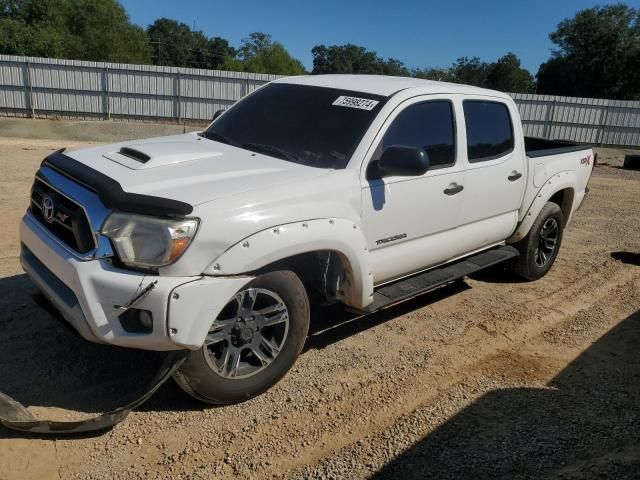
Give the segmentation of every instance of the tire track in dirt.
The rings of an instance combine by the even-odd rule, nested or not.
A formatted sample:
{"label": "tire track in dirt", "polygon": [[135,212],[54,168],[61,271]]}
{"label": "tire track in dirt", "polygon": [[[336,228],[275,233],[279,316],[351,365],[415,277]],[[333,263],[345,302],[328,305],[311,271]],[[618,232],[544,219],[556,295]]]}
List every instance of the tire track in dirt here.
{"label": "tire track in dirt", "polygon": [[[518,338],[517,342],[496,342],[486,349],[475,339],[464,345],[477,347],[478,356],[470,361],[456,362],[458,348],[451,346],[448,353],[452,368],[447,372],[454,380],[450,382],[440,382],[438,390],[434,396],[422,396],[405,404],[410,413],[402,414],[384,428],[373,429],[358,440],[333,451],[318,464],[302,466],[292,473],[294,478],[321,478],[341,471],[340,466],[356,464],[358,469],[352,472],[354,478],[362,478],[373,473],[388,461],[447,421],[448,417],[487,392],[482,387],[497,387],[485,381],[499,370],[502,386],[527,384],[546,389],[545,385],[568,363],[575,359],[590,343],[589,339],[598,336],[615,327],[619,322],[640,310],[640,269],[632,267],[619,269],[617,278],[576,298],[574,304],[583,308],[572,307],[569,314],[552,312],[541,320],[537,328],[525,327],[520,329],[517,335],[511,330],[512,337]],[[552,328],[559,335],[566,329],[571,330],[573,324],[583,312],[593,310],[604,313],[604,307],[617,306],[615,317],[590,323],[591,336],[573,344],[573,348],[560,356],[545,334]],[[407,424],[421,424],[421,429],[412,429],[416,432],[395,446],[389,455],[389,445],[399,435],[387,435],[391,431],[402,432],[411,431]],[[451,409],[439,410],[438,405],[446,403],[446,397],[460,400]],[[602,463],[621,454],[616,452],[584,463]],[[630,447],[625,454],[627,458],[636,459],[640,456],[629,457],[629,453],[638,452],[638,447]],[[552,472],[547,478],[556,478]],[[567,467],[561,471],[568,472],[571,468]]]}

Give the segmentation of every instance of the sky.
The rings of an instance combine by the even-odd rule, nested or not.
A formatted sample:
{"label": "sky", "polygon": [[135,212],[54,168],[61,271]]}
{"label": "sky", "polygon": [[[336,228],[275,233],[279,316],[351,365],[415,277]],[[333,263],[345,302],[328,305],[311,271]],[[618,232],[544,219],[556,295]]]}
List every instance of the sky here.
{"label": "sky", "polygon": [[[334,45],[353,43],[374,51],[384,58],[392,57],[401,60],[410,68],[446,67],[462,56],[477,56],[486,61],[494,61],[509,51],[514,52],[521,60],[524,67],[535,75],[540,64],[548,59],[553,46],[548,36],[561,20],[572,16],[579,10],[603,4],[603,1],[577,0],[422,0],[394,0],[390,1],[334,0],[301,1],[285,0],[240,0],[221,2],[214,0],[120,0],[133,21],[144,28],[158,18],[165,17],[176,19],[204,32],[208,36],[219,36],[225,38],[234,46],[238,46],[243,38],[253,31],[268,32],[311,71],[312,65],[311,49],[317,44]],[[626,4],[640,9],[640,0],[628,0]]]}

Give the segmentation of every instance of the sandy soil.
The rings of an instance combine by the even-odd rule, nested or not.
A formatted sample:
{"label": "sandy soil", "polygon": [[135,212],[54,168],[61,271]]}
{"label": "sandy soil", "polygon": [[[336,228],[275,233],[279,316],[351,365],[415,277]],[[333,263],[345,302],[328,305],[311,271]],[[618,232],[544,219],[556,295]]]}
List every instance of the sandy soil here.
{"label": "sandy soil", "polygon": [[[171,381],[126,421],[107,433],[69,438],[40,438],[0,429],[0,479],[35,478],[121,479],[128,478],[424,478],[640,478],[640,172],[621,170],[623,151],[600,149],[600,162],[590,183],[591,193],[566,233],[557,264],[543,280],[524,284],[498,268],[367,318],[352,320],[337,310],[317,311],[305,351],[292,371],[269,393],[238,406],[210,409],[189,398]],[[0,240],[0,389],[41,413],[63,416],[62,408],[91,414],[128,401],[157,365],[156,354],[92,345],[79,339],[33,302],[34,289],[19,267],[18,221],[26,206],[32,176],[46,153],[63,145],[74,148],[83,144],[51,134],[49,140],[0,137],[0,206],[4,223]],[[35,122],[27,127],[36,132],[43,123]],[[81,122],[73,130],[83,131]]]}

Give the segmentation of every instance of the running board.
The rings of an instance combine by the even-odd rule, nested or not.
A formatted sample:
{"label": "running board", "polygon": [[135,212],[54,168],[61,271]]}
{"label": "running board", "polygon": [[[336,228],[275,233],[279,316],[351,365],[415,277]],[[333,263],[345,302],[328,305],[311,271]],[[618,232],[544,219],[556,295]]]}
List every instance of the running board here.
{"label": "running board", "polygon": [[374,290],[374,302],[365,309],[368,314],[409,299],[433,289],[455,281],[474,273],[518,256],[519,252],[513,246],[501,246],[465,258],[392,283],[384,285]]}

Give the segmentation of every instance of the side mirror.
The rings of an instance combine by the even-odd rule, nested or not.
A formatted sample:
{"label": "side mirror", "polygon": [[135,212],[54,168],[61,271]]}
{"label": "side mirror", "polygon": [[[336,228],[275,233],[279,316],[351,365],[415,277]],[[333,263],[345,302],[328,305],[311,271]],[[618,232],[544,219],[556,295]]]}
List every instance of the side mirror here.
{"label": "side mirror", "polygon": [[402,176],[419,176],[424,174],[429,168],[430,164],[428,155],[425,150],[420,148],[396,145],[394,145],[385,149],[377,165],[377,169],[381,175],[378,177],[395,175]]}
{"label": "side mirror", "polygon": [[212,121],[214,121],[224,113],[225,111],[224,109],[220,109],[215,112],[213,116]]}

